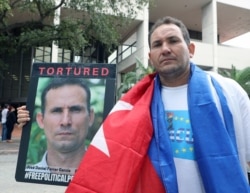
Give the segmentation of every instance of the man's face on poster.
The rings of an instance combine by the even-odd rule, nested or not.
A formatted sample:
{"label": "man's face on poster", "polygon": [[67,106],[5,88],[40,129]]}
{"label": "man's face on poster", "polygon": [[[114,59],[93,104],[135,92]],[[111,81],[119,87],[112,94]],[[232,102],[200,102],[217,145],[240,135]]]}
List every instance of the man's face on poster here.
{"label": "man's face on poster", "polygon": [[46,95],[45,101],[45,108],[44,115],[40,114],[41,113],[37,114],[37,121],[39,125],[44,131],[47,138],[48,152],[50,148],[51,149],[62,153],[65,152],[65,153],[69,152],[76,151],[81,148],[85,148],[85,139],[87,135],[89,127],[93,124],[94,118],[94,114],[92,110],[88,113],[86,91],[81,87],[77,85],[64,85],[64,86],[49,90]]}

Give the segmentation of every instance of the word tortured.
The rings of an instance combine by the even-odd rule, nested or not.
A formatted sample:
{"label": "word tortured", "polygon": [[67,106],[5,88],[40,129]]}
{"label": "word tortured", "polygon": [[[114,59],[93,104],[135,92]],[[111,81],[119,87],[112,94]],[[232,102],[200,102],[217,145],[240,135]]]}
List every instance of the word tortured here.
{"label": "word tortured", "polygon": [[39,75],[44,76],[55,76],[53,75],[60,76],[64,75],[68,76],[72,75],[75,76],[100,77],[105,77],[109,76],[109,68],[105,67],[89,67],[91,66],[85,67],[59,67],[61,66],[55,67],[49,67],[41,66],[37,69],[39,70]]}

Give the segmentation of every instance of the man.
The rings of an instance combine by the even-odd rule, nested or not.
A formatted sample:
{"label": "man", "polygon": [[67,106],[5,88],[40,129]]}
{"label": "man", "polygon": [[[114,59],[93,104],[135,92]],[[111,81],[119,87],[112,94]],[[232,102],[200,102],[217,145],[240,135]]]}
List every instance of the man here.
{"label": "man", "polygon": [[76,174],[67,189],[67,193],[81,192],[116,193],[150,193],[154,192],[161,193],[167,192],[176,193],[233,193],[237,192],[246,193],[250,192],[247,177],[247,165],[250,161],[250,103],[247,94],[235,81],[222,77],[217,74],[204,72],[190,61],[194,54],[195,48],[194,44],[190,42],[188,31],[182,22],[172,17],[165,17],[156,21],[149,34],[149,42],[150,48],[149,59],[157,72],[146,77],[137,84],[125,95],[119,100],[95,136]]}
{"label": "man", "polygon": [[[32,171],[37,168],[50,168],[44,172],[46,172],[74,174],[86,150],[85,143],[85,139],[89,129],[92,125],[94,121],[94,113],[90,106],[90,90],[79,78],[54,78],[42,92],[41,101],[41,112],[36,114],[36,120],[40,128],[44,130],[47,141],[47,150],[41,162],[37,163],[35,168],[28,165],[27,171]],[[25,106],[18,108],[18,122],[23,126],[25,122],[29,120],[29,112],[27,111]]]}
{"label": "man", "polygon": [[9,109],[9,105],[7,104],[5,104],[3,109],[2,110],[1,115],[2,131],[2,142],[6,142],[7,140],[7,125],[6,127],[7,116],[9,111],[8,107]]}

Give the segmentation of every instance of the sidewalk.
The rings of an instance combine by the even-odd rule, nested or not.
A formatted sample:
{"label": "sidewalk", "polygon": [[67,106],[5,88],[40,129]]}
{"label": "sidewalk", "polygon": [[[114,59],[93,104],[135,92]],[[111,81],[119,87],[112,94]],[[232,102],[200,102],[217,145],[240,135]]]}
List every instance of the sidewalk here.
{"label": "sidewalk", "polygon": [[[64,193],[67,187],[63,186],[59,186],[49,185],[40,184],[28,183],[18,182],[15,180],[15,176],[17,160],[20,142],[21,134],[22,130],[20,128],[16,127],[13,132],[12,137],[13,142],[12,143],[2,142],[0,140],[0,171],[1,193]],[[2,129],[0,125],[0,134],[2,131]]]}
{"label": "sidewalk", "polygon": [[[20,127],[15,127],[12,134],[12,141],[13,141],[12,143],[4,142],[1,141],[0,144],[0,155],[4,154],[17,153],[18,153],[19,149],[21,135],[22,129],[18,128]],[[0,135],[2,132],[2,126],[0,126]]]}

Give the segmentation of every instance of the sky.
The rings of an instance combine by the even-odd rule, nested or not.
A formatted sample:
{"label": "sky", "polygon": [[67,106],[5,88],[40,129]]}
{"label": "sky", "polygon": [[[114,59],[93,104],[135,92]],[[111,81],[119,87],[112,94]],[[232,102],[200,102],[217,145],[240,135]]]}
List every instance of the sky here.
{"label": "sky", "polygon": [[222,44],[226,45],[235,46],[235,47],[248,48],[250,49],[250,32],[249,32],[247,33],[246,33],[242,35],[227,41]]}

